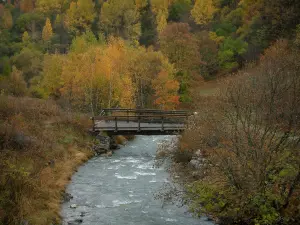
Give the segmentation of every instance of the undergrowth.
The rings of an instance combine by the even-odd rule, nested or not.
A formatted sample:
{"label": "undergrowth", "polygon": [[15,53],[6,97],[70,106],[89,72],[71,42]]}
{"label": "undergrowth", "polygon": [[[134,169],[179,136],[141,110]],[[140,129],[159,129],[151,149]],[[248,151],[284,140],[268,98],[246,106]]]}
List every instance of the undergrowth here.
{"label": "undergrowth", "polygon": [[90,123],[87,116],[72,113],[64,111],[53,101],[47,101],[29,98],[17,98],[4,96],[0,96],[0,205],[0,224],[18,224],[22,223],[35,224],[60,224],[60,216],[59,216],[61,196],[65,187],[76,167],[91,156],[91,152],[89,147],[90,139],[87,134]]}

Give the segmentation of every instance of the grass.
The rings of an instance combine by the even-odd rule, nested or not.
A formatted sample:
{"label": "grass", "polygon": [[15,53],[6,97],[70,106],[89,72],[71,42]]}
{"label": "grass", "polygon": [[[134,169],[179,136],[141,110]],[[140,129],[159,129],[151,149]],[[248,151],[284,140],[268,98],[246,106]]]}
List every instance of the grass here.
{"label": "grass", "polygon": [[66,112],[61,109],[53,101],[46,101],[29,98],[16,98],[4,96],[0,96],[0,205],[0,224],[19,224],[26,221],[30,224],[61,224],[60,212],[61,198],[66,186],[77,167],[89,159],[92,155],[90,148],[91,140],[86,131],[91,126],[87,116]]}

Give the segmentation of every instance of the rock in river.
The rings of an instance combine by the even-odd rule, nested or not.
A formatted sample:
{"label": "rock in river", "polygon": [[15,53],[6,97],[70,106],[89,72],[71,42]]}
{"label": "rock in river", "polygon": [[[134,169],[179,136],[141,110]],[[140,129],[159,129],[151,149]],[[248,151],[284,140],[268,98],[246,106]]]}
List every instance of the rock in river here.
{"label": "rock in river", "polygon": [[82,223],[84,221],[81,219],[75,219],[77,220],[70,221],[69,220],[68,225],[77,225]]}

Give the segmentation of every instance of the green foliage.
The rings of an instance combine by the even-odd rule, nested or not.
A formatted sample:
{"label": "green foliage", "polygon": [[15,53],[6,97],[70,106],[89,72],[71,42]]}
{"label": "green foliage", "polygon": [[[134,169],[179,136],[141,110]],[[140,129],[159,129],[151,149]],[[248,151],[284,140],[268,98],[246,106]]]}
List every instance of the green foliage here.
{"label": "green foliage", "polygon": [[12,60],[17,69],[22,71],[24,76],[25,80],[28,81],[35,76],[39,76],[42,69],[42,67],[43,53],[39,50],[35,48],[29,47],[25,47],[21,52],[13,57]]}
{"label": "green foliage", "polygon": [[96,17],[95,10],[95,5],[93,1],[91,0],[79,0],[76,2],[71,1],[70,7],[67,11],[65,17],[65,23],[66,25],[73,34],[78,35],[83,33],[91,28],[91,26],[94,21]]}
{"label": "green foliage", "polygon": [[26,31],[31,33],[31,37],[35,40],[39,38],[41,36],[41,32],[43,27],[45,23],[45,19],[43,15],[39,13],[34,13],[33,12],[29,13],[21,14],[16,21],[16,28],[22,33]]}
{"label": "green foliage", "polygon": [[169,12],[169,16],[168,20],[171,21],[179,22],[182,18],[184,16],[188,15],[191,9],[192,5],[192,4],[191,0],[175,0],[170,7]]}
{"label": "green foliage", "polygon": [[154,45],[156,41],[157,37],[157,32],[156,28],[155,17],[152,12],[150,4],[147,4],[146,7],[142,8],[141,11],[141,36],[139,41],[141,45],[149,46],[150,45]]}
{"label": "green foliage", "polygon": [[9,58],[6,56],[5,56],[1,58],[0,61],[0,75],[9,76],[11,72],[11,66]]}
{"label": "green foliage", "polygon": [[110,35],[114,35],[128,39],[132,41],[138,41],[141,35],[141,31],[140,14],[134,0],[109,0],[104,3],[101,9],[100,21],[100,25],[101,29],[106,35],[106,36]]}
{"label": "green foliage", "polygon": [[239,65],[238,61],[241,56],[247,51],[248,44],[240,39],[234,39],[230,37],[225,39],[223,43],[221,44],[220,49],[218,55],[218,57],[221,67],[226,70],[236,69]]}

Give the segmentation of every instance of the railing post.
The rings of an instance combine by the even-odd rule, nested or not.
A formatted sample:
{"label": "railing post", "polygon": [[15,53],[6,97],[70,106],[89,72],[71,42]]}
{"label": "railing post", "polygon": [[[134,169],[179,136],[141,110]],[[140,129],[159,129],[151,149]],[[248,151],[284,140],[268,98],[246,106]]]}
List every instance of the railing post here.
{"label": "railing post", "polygon": [[138,116],[138,132],[142,131],[141,130],[140,121],[140,116]]}
{"label": "railing post", "polygon": [[118,131],[117,118],[116,116],[115,118],[115,132],[117,132]]}
{"label": "railing post", "polygon": [[92,118],[93,126],[92,130],[93,130],[94,133],[95,131],[95,120],[93,116]]}
{"label": "railing post", "polygon": [[162,126],[161,130],[164,131],[164,116],[162,116]]}
{"label": "railing post", "polygon": [[127,110],[127,123],[129,123],[129,110]]}

